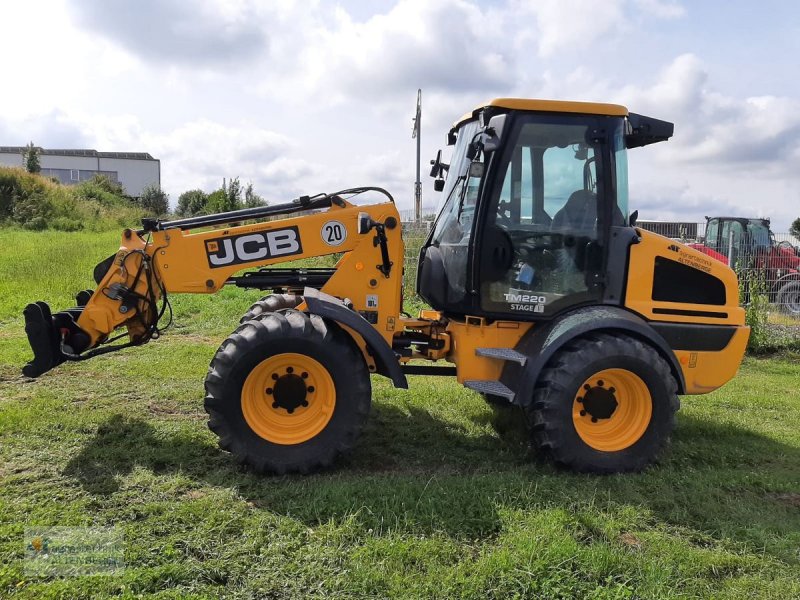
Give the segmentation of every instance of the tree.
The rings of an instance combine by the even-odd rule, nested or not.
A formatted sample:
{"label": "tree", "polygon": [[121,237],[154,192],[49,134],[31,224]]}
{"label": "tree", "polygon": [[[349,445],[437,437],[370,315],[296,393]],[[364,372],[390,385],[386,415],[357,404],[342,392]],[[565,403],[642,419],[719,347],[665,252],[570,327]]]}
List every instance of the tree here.
{"label": "tree", "polygon": [[32,141],[25,147],[23,155],[24,162],[26,171],[30,173],[41,173],[40,157],[40,148],[36,147]]}
{"label": "tree", "polygon": [[206,209],[204,212],[211,214],[223,212],[227,211],[228,198],[224,189],[219,189],[209,194],[206,204]]}
{"label": "tree", "polygon": [[137,202],[148,212],[156,216],[161,216],[167,214],[169,210],[169,197],[158,185],[152,184],[147,186],[143,189]]}
{"label": "tree", "polygon": [[800,217],[796,218],[790,226],[790,230],[791,235],[800,240]]}
{"label": "tree", "polygon": [[240,181],[238,176],[234,178],[231,178],[227,186],[227,188],[223,187],[227,197],[226,211],[233,211],[242,208],[241,196],[242,192]]}
{"label": "tree", "polygon": [[176,212],[177,215],[184,217],[196,216],[206,211],[208,201],[209,197],[206,193],[199,189],[195,189],[184,192],[179,197]]}
{"label": "tree", "polygon": [[244,198],[244,206],[247,208],[252,208],[264,206],[267,206],[268,203],[259,195],[254,192],[253,186],[253,182],[249,182],[245,187]]}

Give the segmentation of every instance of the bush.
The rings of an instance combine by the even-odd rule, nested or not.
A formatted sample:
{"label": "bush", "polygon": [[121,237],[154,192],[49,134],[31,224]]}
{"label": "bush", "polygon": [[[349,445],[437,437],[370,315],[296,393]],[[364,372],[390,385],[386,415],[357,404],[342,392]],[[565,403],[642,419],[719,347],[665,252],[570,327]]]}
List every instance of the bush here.
{"label": "bush", "polygon": [[770,334],[768,326],[769,308],[769,297],[764,273],[754,269],[744,269],[739,271],[740,303],[745,307],[745,322],[751,329],[750,338],[748,344],[748,351],[759,353],[769,349],[770,345]]}
{"label": "bush", "polygon": [[52,218],[50,224],[50,228],[60,231],[69,232],[73,232],[83,230],[84,226],[82,222],[78,220],[63,216]]}
{"label": "bush", "polygon": [[28,173],[20,168],[0,167],[0,222],[12,223],[30,230],[50,228],[62,231],[73,231],[84,229],[98,231],[136,224],[144,212],[128,199],[115,193],[121,187],[104,177],[85,182],[75,186],[67,186],[54,182],[50,178]]}
{"label": "bush", "polygon": [[34,231],[42,231],[48,228],[48,222],[44,217],[38,216],[31,219],[23,223],[23,228]]}

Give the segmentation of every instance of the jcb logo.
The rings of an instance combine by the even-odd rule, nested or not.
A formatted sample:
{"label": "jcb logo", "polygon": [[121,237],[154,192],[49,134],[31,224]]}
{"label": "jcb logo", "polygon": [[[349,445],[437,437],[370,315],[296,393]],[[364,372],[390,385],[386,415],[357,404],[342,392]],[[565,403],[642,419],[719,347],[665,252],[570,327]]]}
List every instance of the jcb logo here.
{"label": "jcb logo", "polygon": [[301,254],[302,248],[297,226],[260,233],[251,233],[206,241],[206,249],[210,268],[215,268],[257,261],[261,261],[276,257]]}

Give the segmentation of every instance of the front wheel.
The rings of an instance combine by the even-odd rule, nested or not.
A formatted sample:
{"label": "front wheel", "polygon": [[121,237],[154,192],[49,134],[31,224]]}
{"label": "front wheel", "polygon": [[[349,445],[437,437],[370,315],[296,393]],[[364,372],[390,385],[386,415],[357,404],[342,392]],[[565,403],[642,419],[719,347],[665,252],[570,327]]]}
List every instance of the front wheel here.
{"label": "front wheel", "polygon": [[243,324],[224,341],[211,362],[206,380],[205,408],[209,415],[209,428],[218,435],[220,446],[259,472],[308,472],[331,465],[336,458],[354,446],[370,410],[371,394],[369,374],[362,355],[347,334],[320,317],[286,309],[283,313],[269,313]]}
{"label": "front wheel", "polygon": [[560,351],[542,372],[535,389],[533,401],[526,411],[534,445],[561,465],[577,471],[603,473],[638,471],[654,461],[668,441],[674,426],[674,417],[679,406],[676,381],[668,365],[655,350],[632,337],[616,334],[598,333],[573,341]]}

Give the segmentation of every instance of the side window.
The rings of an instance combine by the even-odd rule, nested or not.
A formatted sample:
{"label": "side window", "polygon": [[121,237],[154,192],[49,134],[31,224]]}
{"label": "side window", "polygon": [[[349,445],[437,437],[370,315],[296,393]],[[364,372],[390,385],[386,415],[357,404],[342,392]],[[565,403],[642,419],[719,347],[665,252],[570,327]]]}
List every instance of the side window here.
{"label": "side window", "polygon": [[717,219],[712,219],[708,221],[706,230],[705,239],[705,246],[718,251],[718,244],[719,222]]}
{"label": "side window", "polygon": [[595,163],[593,150],[587,148],[585,160],[576,159],[576,152],[573,147],[569,146],[564,148],[556,147],[546,148],[543,158],[544,182],[544,209],[548,214],[555,215],[565,206],[571,194],[581,187],[594,193],[596,189]]}

